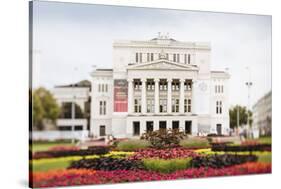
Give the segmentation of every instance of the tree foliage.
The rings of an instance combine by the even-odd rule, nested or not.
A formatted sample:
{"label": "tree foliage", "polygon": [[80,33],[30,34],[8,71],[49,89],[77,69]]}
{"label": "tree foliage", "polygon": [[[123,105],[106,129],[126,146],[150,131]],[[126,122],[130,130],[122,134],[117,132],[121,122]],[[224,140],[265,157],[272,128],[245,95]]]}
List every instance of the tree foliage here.
{"label": "tree foliage", "polygon": [[230,122],[230,127],[233,128],[237,127],[237,113],[239,109],[239,124],[240,126],[244,124],[244,125],[247,124],[248,115],[249,115],[250,121],[250,125],[252,125],[252,112],[248,110],[247,109],[245,106],[241,106],[237,105],[233,107],[229,110]]}
{"label": "tree foliage", "polygon": [[33,128],[34,128],[38,130],[43,130],[44,128],[43,121],[44,119],[49,120],[55,122],[58,117],[60,113],[60,109],[53,96],[48,90],[42,87],[39,88],[33,91],[32,96],[32,110]]}

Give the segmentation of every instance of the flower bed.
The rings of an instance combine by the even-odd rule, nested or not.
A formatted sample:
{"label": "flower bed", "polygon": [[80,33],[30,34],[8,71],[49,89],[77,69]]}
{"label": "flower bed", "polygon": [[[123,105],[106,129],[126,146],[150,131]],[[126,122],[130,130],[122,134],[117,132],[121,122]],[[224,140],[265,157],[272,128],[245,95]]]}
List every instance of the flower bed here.
{"label": "flower bed", "polygon": [[98,146],[93,148],[85,150],[59,150],[36,152],[33,156],[32,158],[34,159],[49,158],[59,157],[76,156],[81,156],[94,155],[98,155],[107,154],[109,151],[110,150],[109,147]]}
{"label": "flower bed", "polygon": [[72,162],[70,166],[69,165],[69,169],[83,169],[102,170],[106,171],[121,170],[136,170],[143,169],[143,165],[141,161],[124,159],[114,158],[112,158],[108,157],[110,158],[106,158],[86,159],[80,159],[82,160]]}
{"label": "flower bed", "polygon": [[130,159],[139,160],[147,158],[153,158],[166,159],[183,158],[194,157],[198,156],[198,154],[188,149],[179,147],[179,148],[158,149],[154,149],[152,148],[141,150],[137,152],[133,155],[128,158]]}
{"label": "flower bed", "polygon": [[212,151],[218,151],[231,152],[235,152],[256,151],[271,151],[271,144],[263,144],[245,145],[237,145],[239,146],[233,145],[217,144],[213,144],[212,147]]}
{"label": "flower bed", "polygon": [[203,167],[220,168],[231,166],[248,162],[254,162],[258,160],[257,156],[253,155],[240,155],[228,154],[224,154],[222,155],[211,155],[205,156],[199,157],[201,156],[196,157],[191,160],[191,166],[197,168]]}
{"label": "flower bed", "polygon": [[241,175],[250,174],[271,173],[271,164],[261,163],[245,163],[247,164],[238,165],[226,168],[221,169],[205,168],[192,168],[184,170],[177,171],[170,174],[166,174],[140,170],[138,171],[128,171],[124,170],[110,171],[103,171],[81,170],[71,170],[51,172],[39,173],[34,173],[30,176],[34,183],[33,187],[53,187],[75,185],[98,184],[116,183],[129,182],[146,181],[165,180],[182,179],[189,178],[195,178],[219,176]]}

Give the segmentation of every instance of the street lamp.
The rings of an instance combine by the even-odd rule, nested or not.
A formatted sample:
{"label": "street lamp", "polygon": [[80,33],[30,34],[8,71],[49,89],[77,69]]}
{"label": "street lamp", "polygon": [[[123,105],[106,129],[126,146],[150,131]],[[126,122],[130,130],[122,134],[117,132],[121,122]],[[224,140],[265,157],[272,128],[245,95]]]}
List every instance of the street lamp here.
{"label": "street lamp", "polygon": [[72,134],[72,143],[76,142],[75,141],[74,132],[75,128],[74,130],[75,124],[75,101],[76,97],[74,89],[75,87],[75,79],[74,75],[75,77],[75,72],[77,71],[77,67],[74,67],[73,74],[72,78],[73,76],[72,91],[73,97],[71,110],[72,110],[71,114],[72,122],[73,123],[71,128]]}
{"label": "street lamp", "polygon": [[247,110],[248,108],[247,115],[247,124],[249,130],[250,127],[250,111],[249,113],[250,109],[250,90],[253,84],[253,82],[251,82],[251,75],[250,68],[248,67],[245,68],[248,70],[249,74],[249,80],[245,83],[248,89],[248,106]]}

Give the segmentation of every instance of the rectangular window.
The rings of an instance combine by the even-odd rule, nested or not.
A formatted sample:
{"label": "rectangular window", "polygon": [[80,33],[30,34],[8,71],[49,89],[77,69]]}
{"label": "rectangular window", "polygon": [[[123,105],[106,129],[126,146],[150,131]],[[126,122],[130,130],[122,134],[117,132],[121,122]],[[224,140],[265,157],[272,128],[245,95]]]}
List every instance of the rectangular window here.
{"label": "rectangular window", "polygon": [[216,114],[222,114],[222,101],[216,101]]}
{"label": "rectangular window", "polygon": [[134,98],[134,112],[136,113],[140,113],[141,111],[141,99],[140,98],[136,98],[135,100]]}
{"label": "rectangular window", "polygon": [[191,134],[192,132],[192,121],[185,121],[185,133],[187,134]]}
{"label": "rectangular window", "polygon": [[188,64],[192,63],[191,62],[191,56],[192,55],[188,54]]}
{"label": "rectangular window", "polygon": [[98,84],[98,92],[102,91],[101,90],[101,86],[102,85]]}
{"label": "rectangular window", "polygon": [[175,130],[179,130],[179,121],[172,121],[172,129]]}
{"label": "rectangular window", "polygon": [[155,60],[154,59],[154,55],[155,54],[151,53],[151,61]]}
{"label": "rectangular window", "polygon": [[159,121],[159,130],[166,130],[166,121]]}
{"label": "rectangular window", "polygon": [[172,99],[172,112],[175,112],[173,113],[178,112],[179,112],[179,99]]}
{"label": "rectangular window", "polygon": [[139,62],[142,63],[142,53],[139,53]]}
{"label": "rectangular window", "polygon": [[140,134],[140,122],[133,122],[133,136],[139,136]]}
{"label": "rectangular window", "polygon": [[223,85],[221,85],[221,93],[223,93]]}
{"label": "rectangular window", "polygon": [[191,99],[188,99],[188,112],[190,113],[191,112],[191,108],[192,104],[191,103]]}
{"label": "rectangular window", "polygon": [[100,101],[99,105],[100,107],[99,106],[99,111],[100,115],[106,115],[106,101]]}
{"label": "rectangular window", "polygon": [[148,132],[152,132],[154,130],[153,127],[153,121],[147,121],[146,124],[146,130],[147,134]]}
{"label": "rectangular window", "polygon": [[105,84],[105,92],[108,92],[108,84]]}
{"label": "rectangular window", "polygon": [[147,62],[151,61],[150,60],[150,53],[147,53]]}
{"label": "rectangular window", "polygon": [[154,86],[155,88],[154,83],[154,81],[148,80],[147,83],[147,90],[150,91],[154,91]]}
{"label": "rectangular window", "polygon": [[167,89],[167,83],[168,82],[161,80],[159,84],[159,90],[162,91],[166,91]]}
{"label": "rectangular window", "polygon": [[105,125],[100,125],[100,131],[99,129],[100,136],[105,136],[106,134],[106,129]]}
{"label": "rectangular window", "polygon": [[176,54],[173,54],[173,62],[176,62]]}
{"label": "rectangular window", "polygon": [[187,64],[187,54],[184,54],[184,63]]}
{"label": "rectangular window", "polygon": [[180,62],[180,54],[177,54],[177,62]]}
{"label": "rectangular window", "polygon": [[136,62],[137,64],[139,61],[138,57],[138,53],[136,53],[136,58],[135,56]]}
{"label": "rectangular window", "polygon": [[154,99],[147,99],[147,113],[153,113],[154,111]]}
{"label": "rectangular window", "polygon": [[75,125],[74,130],[77,131],[82,131],[83,130],[83,126],[81,125]]}
{"label": "rectangular window", "polygon": [[134,90],[141,90],[141,83],[142,85],[141,81],[138,80],[134,82]]}
{"label": "rectangular window", "polygon": [[172,84],[172,91],[179,91],[180,85],[180,83],[176,81],[173,81]]}
{"label": "rectangular window", "polygon": [[167,99],[160,99],[159,102],[159,111],[162,113],[167,112]]}

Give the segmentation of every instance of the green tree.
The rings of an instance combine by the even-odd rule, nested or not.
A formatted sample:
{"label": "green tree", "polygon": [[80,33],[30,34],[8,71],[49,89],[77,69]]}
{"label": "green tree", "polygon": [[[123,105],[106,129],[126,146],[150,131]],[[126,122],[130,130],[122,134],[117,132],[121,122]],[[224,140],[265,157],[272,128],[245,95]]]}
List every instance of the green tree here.
{"label": "green tree", "polygon": [[235,106],[231,108],[230,108],[229,112],[230,120],[230,127],[233,128],[237,127],[237,113],[239,109],[239,124],[240,126],[244,124],[247,124],[248,116],[248,114],[250,119],[249,122],[250,120],[250,125],[252,125],[252,112],[248,110],[247,109],[245,106],[241,106],[237,105]]}
{"label": "green tree", "polygon": [[58,117],[60,113],[60,109],[53,96],[48,90],[42,87],[39,88],[33,91],[32,96],[32,110],[33,128],[34,128],[38,130],[43,130],[44,128],[43,120],[46,119],[46,120],[50,120],[54,123]]}

